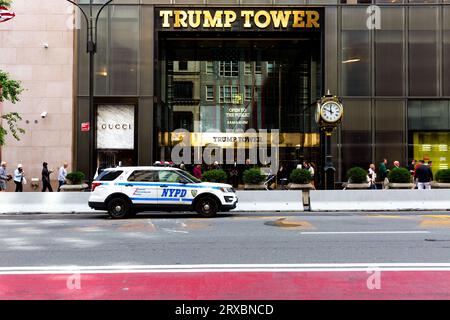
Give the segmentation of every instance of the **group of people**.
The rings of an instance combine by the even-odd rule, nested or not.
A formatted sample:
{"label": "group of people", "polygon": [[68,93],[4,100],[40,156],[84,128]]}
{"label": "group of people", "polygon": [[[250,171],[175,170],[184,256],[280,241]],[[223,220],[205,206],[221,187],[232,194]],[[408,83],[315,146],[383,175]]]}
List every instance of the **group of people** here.
{"label": "group of people", "polygon": [[[433,174],[431,168],[433,162],[429,160],[427,164],[423,159],[418,161],[414,159],[411,163],[408,168],[416,184],[418,189],[431,189],[431,183],[433,179]],[[378,174],[376,173],[376,169],[375,164],[370,164],[368,171],[367,179],[370,185],[370,189],[377,189],[377,182],[383,183],[388,176],[390,169],[387,168],[388,163],[387,159],[383,159],[378,168]],[[393,164],[392,169],[396,168],[400,168],[401,166],[399,161],[394,161]]]}
{"label": "group of people", "polygon": [[[259,167],[256,164],[252,163],[250,159],[246,159],[245,164],[238,164],[236,160],[233,164],[225,165],[221,165],[218,161],[206,166],[199,164],[195,164],[192,168],[182,163],[179,165],[180,169],[191,172],[193,176],[202,181],[203,172],[218,169],[222,169],[228,173],[228,182],[236,188],[243,183],[243,174],[246,170]],[[307,161],[304,161],[290,169],[287,164],[281,163],[277,172],[274,173],[268,168],[266,184],[268,185],[268,189],[270,189],[276,179],[283,190],[286,189],[290,172],[295,168],[308,170],[313,178],[313,182],[315,170],[314,164]],[[156,161],[155,166],[172,166],[172,163],[168,162]]]}
{"label": "group of people", "polygon": [[[27,184],[27,181],[24,169],[22,164],[18,164],[12,175],[7,173],[7,162],[2,160],[0,167],[0,192],[6,192],[7,188],[7,183],[11,180],[13,180],[15,187],[15,192],[23,192],[23,186]],[[42,192],[47,192],[45,191],[54,192],[51,184],[50,174],[54,172],[48,169],[48,162],[43,162],[42,173],[41,171],[42,185]],[[61,188],[66,182],[68,164],[64,163],[58,170],[58,193],[61,189]]]}

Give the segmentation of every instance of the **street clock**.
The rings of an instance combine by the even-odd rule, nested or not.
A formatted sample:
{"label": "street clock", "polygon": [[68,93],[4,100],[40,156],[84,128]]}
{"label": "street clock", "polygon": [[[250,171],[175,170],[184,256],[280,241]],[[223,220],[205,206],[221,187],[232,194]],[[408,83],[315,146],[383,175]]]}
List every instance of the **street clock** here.
{"label": "street clock", "polygon": [[341,121],[343,117],[343,106],[339,98],[329,95],[327,95],[320,99],[317,103],[315,115],[315,119],[318,125],[323,129],[327,131],[334,130]]}

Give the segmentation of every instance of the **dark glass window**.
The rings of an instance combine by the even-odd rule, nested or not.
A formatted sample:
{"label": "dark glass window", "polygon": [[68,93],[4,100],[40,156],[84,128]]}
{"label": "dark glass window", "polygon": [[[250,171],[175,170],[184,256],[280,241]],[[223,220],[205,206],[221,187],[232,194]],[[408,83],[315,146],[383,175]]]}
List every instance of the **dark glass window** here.
{"label": "dark glass window", "polygon": [[109,64],[111,69],[110,86],[111,94],[116,95],[133,95],[137,94],[138,62],[139,36],[139,6],[112,6],[111,11],[111,52]]}
{"label": "dark glass window", "polygon": [[189,81],[181,81],[179,82],[174,82],[173,85],[173,89],[174,99],[192,99],[193,97],[193,83]]}
{"label": "dark glass window", "polygon": [[406,118],[405,105],[403,101],[392,101],[378,100],[375,104],[375,160],[377,164],[385,158],[390,162],[397,160],[402,163],[406,160],[405,153],[405,132]]}
{"label": "dark glass window", "polygon": [[128,177],[128,181],[143,182],[157,182],[157,176],[158,176],[156,171],[142,170],[136,170]]}
{"label": "dark glass window", "polygon": [[372,157],[372,152],[371,121],[372,117],[371,110],[371,104],[370,100],[344,100],[345,109],[345,113],[342,124],[342,132],[341,137],[342,141],[342,171],[344,176],[349,169],[353,167],[358,166],[365,168],[371,163]]}
{"label": "dark glass window", "polygon": [[415,100],[409,102],[408,109],[408,124],[409,130],[415,131],[422,130],[450,130],[449,107],[449,101],[443,100],[433,100],[425,101]]}
{"label": "dark glass window", "polygon": [[113,181],[120,176],[123,172],[124,171],[111,171],[107,170],[109,171],[104,171],[97,177],[96,181]]}
{"label": "dark glass window", "polygon": [[187,71],[188,69],[188,62],[186,61],[179,61],[178,63],[178,67],[179,71]]}
{"label": "dark glass window", "polygon": [[342,56],[341,66],[342,94],[345,96],[363,96],[371,94],[370,85],[370,61],[370,33],[366,25],[367,14],[365,8],[342,8]]}
{"label": "dark glass window", "polygon": [[403,48],[404,40],[404,29],[403,25],[404,19],[404,8],[384,7],[381,9],[382,23],[382,28],[375,31],[375,86],[376,95],[387,96],[400,96],[404,95],[404,52]]}
{"label": "dark glass window", "polygon": [[443,7],[444,13],[443,42],[443,94],[446,96],[450,96],[450,7]]}
{"label": "dark glass window", "polygon": [[437,44],[437,29],[438,20],[437,9],[434,7],[414,7],[409,9],[409,78],[410,90],[409,94],[412,96],[436,96],[438,93],[438,85]]}

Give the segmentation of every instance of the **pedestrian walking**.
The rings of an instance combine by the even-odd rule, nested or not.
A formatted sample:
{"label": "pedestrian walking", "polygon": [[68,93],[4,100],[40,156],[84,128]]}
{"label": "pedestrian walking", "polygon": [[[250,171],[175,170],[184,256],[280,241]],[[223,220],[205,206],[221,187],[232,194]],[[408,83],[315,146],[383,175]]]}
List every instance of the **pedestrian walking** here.
{"label": "pedestrian walking", "polygon": [[7,186],[7,182],[12,179],[12,176],[7,174],[7,162],[3,161],[2,161],[0,165],[0,192],[6,192]]}
{"label": "pedestrian walking", "polygon": [[15,191],[16,192],[23,192],[23,184],[26,183],[25,176],[22,164],[18,164],[18,166],[16,170],[14,171],[14,175],[13,180],[16,186]]}
{"label": "pedestrian walking", "polygon": [[417,184],[418,189],[431,189],[431,182],[433,178],[433,175],[431,170],[429,166],[425,165],[425,162],[422,160],[420,160],[420,165],[416,168],[415,177]]}
{"label": "pedestrian walking", "polygon": [[383,160],[379,165],[379,171],[378,169],[379,175],[379,180],[381,183],[382,188],[384,183],[384,182],[387,177],[388,173],[388,170],[386,166],[388,162],[387,159],[383,159]]}
{"label": "pedestrian walking", "polygon": [[194,167],[193,172],[194,177],[195,177],[200,180],[202,179],[202,169],[200,164],[198,164]]}
{"label": "pedestrian walking", "polygon": [[375,168],[375,164],[370,164],[368,171],[369,185],[369,189],[377,189],[376,182],[377,174],[376,176]]}
{"label": "pedestrian walking", "polygon": [[415,171],[417,162],[417,160],[413,159],[411,162],[410,167],[409,165],[409,170],[412,176],[414,176]]}
{"label": "pedestrian walking", "polygon": [[50,171],[48,168],[48,164],[47,162],[43,162],[42,176],[42,180],[43,186],[42,192],[46,192],[47,188],[49,192],[53,192],[53,190],[50,181],[50,174],[54,171]]}
{"label": "pedestrian walking", "polygon": [[58,188],[57,192],[60,192],[62,186],[66,184],[66,178],[68,173],[67,172],[68,164],[69,163],[65,162],[62,167],[60,167],[58,174]]}
{"label": "pedestrian walking", "polygon": [[287,190],[288,180],[288,173],[287,168],[285,168],[283,164],[281,164],[277,174],[277,177],[282,190]]}

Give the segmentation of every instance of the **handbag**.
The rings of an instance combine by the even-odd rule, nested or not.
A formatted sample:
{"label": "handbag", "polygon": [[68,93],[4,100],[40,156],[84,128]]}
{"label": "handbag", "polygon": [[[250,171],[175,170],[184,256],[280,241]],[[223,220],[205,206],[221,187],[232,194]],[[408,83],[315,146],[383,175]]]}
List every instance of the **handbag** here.
{"label": "handbag", "polygon": [[22,182],[25,186],[27,183],[27,181],[25,177],[22,178]]}

